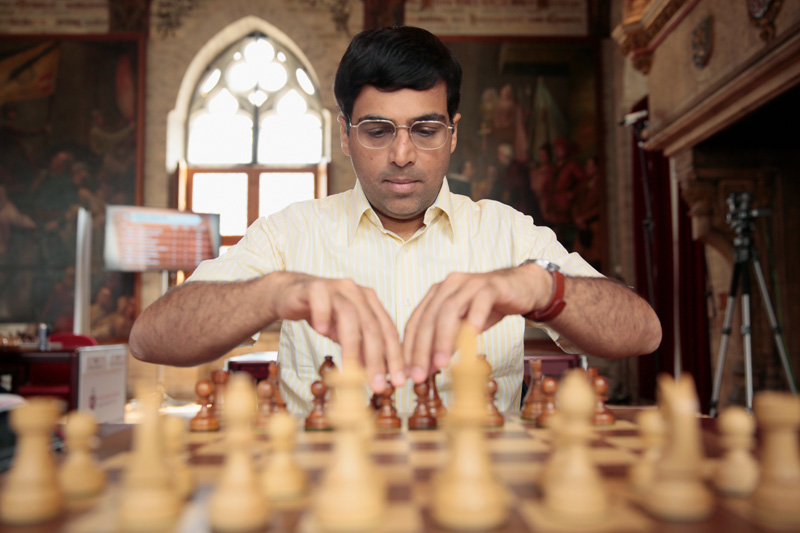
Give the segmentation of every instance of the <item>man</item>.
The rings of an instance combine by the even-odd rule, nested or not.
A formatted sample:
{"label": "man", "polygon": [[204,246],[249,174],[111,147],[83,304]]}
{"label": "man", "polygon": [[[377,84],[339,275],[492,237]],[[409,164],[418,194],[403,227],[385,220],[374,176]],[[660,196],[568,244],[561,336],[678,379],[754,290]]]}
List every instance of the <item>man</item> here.
{"label": "man", "polygon": [[[465,319],[481,332],[479,348],[493,366],[499,387],[498,402],[503,410],[519,404],[522,375],[524,314],[546,322],[562,346],[600,356],[619,357],[652,352],[660,343],[661,327],[651,307],[624,286],[602,278],[576,254],[568,254],[549,229],[535,227],[529,217],[495,201],[476,202],[450,193],[444,176],[457,142],[461,69],[451,52],[435,36],[419,28],[403,27],[363,32],[354,38],[341,61],[335,80],[342,150],[350,157],[358,180],[353,190],[318,200],[300,203],[254,223],[240,243],[218,259],[201,265],[187,283],[165,295],[140,315],[129,338],[132,354],[141,360],[174,365],[194,365],[217,358],[276,320],[283,320],[279,349],[282,389],[289,408],[298,413],[310,409],[310,386],[326,353],[343,359],[361,357],[374,392],[386,388],[386,375],[398,391],[398,407],[408,412],[414,404],[409,381],[422,382],[434,368],[447,369],[460,323]],[[527,260],[548,259],[572,275],[561,284],[563,277]],[[554,290],[556,280],[563,289],[563,306]],[[450,375],[445,371],[442,388],[447,391]]]}

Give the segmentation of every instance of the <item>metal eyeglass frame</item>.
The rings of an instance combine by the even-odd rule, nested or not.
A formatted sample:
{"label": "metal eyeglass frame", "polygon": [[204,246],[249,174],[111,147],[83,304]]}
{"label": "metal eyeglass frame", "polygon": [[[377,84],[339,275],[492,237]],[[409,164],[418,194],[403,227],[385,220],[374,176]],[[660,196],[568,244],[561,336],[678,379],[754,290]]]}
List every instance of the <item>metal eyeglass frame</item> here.
{"label": "metal eyeglass frame", "polygon": [[434,120],[421,120],[413,122],[411,125],[396,125],[393,121],[386,119],[365,119],[357,124],[352,124],[348,119],[348,126],[357,130],[359,126],[365,123],[372,123],[376,122],[390,124],[394,127],[394,132],[392,138],[385,146],[379,147],[368,146],[361,141],[357,131],[356,136],[360,145],[368,149],[376,149],[376,150],[388,148],[394,141],[396,137],[398,129],[403,128],[408,129],[409,139],[416,148],[423,150],[436,150],[440,149],[447,144],[447,136],[439,147],[431,148],[421,147],[415,142],[414,137],[411,133],[412,128],[418,124],[440,124],[450,131],[451,136],[454,131],[454,125],[448,125],[442,121]]}

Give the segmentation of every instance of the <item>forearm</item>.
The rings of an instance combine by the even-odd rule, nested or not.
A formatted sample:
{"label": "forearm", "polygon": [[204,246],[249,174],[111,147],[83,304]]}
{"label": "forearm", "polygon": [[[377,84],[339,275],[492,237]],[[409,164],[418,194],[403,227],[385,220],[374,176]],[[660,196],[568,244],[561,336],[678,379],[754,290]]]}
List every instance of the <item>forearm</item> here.
{"label": "forearm", "polygon": [[565,293],[564,298],[567,304],[562,313],[547,324],[585,353],[608,358],[617,358],[651,353],[660,345],[662,331],[658,318],[649,304],[627,287],[615,281],[603,278],[567,277],[565,281]]}
{"label": "forearm", "polygon": [[236,347],[249,337],[277,319],[267,302],[271,291],[270,275],[252,280],[237,282],[191,282],[170,291],[142,312],[134,324],[129,340],[132,356],[144,361],[179,366],[191,366],[213,360]]}

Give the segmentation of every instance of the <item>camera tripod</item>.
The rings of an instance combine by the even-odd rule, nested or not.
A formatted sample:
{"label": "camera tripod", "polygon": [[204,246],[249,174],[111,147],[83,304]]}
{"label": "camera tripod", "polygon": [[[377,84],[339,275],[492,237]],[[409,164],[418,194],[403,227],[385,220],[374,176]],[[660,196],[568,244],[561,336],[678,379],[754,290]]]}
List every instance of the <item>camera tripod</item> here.
{"label": "camera tripod", "polygon": [[753,392],[753,379],[750,304],[750,272],[748,267],[752,265],[772,330],[777,350],[786,375],[791,393],[798,394],[787,356],[781,330],[771,303],[757,253],[752,244],[752,234],[755,217],[769,215],[769,210],[749,209],[750,197],[748,193],[732,194],[728,197],[730,212],[727,217],[728,222],[738,235],[734,240],[734,265],[729,296],[727,302],[709,412],[710,417],[716,417],[721,384],[739,282],[741,279],[742,299],[742,320],[741,331],[743,338],[746,396],[746,408],[752,412]]}

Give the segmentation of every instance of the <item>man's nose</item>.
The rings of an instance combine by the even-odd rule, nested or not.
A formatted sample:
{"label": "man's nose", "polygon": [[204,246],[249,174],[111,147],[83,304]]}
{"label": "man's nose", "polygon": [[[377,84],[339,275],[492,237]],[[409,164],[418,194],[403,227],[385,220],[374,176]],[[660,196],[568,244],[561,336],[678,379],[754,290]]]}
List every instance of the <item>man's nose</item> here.
{"label": "man's nose", "polygon": [[393,163],[400,167],[404,167],[415,162],[416,158],[416,147],[411,140],[411,133],[409,127],[401,126],[397,128],[395,137],[389,148],[391,161]]}

